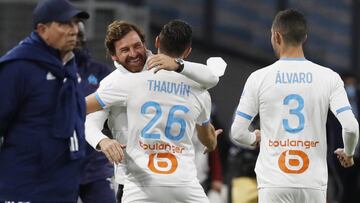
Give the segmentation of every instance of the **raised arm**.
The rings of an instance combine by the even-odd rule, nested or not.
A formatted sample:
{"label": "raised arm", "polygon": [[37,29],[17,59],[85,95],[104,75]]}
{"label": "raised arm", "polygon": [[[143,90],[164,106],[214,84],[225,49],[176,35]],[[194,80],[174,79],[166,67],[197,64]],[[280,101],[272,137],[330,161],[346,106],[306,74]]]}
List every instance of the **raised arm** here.
{"label": "raised arm", "polygon": [[211,69],[207,68],[207,66],[199,63],[184,61],[184,66],[182,70],[178,70],[181,69],[180,65],[176,62],[174,58],[168,56],[163,54],[157,54],[149,57],[147,64],[148,69],[156,68],[155,72],[156,72],[163,69],[165,70],[172,71],[176,71],[193,80],[198,83],[205,89],[209,89],[213,87],[218,83],[219,79],[219,77],[215,75]]}

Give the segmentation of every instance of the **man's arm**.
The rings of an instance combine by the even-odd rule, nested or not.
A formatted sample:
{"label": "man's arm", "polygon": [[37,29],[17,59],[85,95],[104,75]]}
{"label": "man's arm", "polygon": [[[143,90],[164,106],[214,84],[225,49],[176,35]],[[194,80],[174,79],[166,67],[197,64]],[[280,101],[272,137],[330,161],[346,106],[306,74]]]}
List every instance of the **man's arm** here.
{"label": "man's arm", "polygon": [[231,128],[230,136],[236,141],[242,144],[254,146],[261,142],[261,135],[260,130],[256,130],[252,132],[251,133],[248,129],[252,121],[247,118],[242,117],[239,112],[235,113],[237,114]]}
{"label": "man's arm", "polygon": [[94,93],[86,97],[86,113],[89,114],[87,113],[92,113],[100,110],[104,108],[102,107],[105,106],[101,104],[101,100],[99,100],[99,98],[96,93]]}
{"label": "man's arm", "polygon": [[344,148],[339,148],[334,152],[339,160],[342,166],[346,168],[351,166],[355,164],[354,163],[353,157],[359,137],[359,128],[358,123],[352,111],[345,111],[347,112],[342,112],[336,116],[340,123],[341,123],[342,129],[342,135],[344,146]]}
{"label": "man's arm", "polygon": [[196,125],[197,135],[199,139],[199,140],[206,148],[204,152],[205,153],[213,151],[216,148],[217,144],[217,136],[222,133],[223,130],[221,129],[215,130],[213,125],[209,123],[208,124],[202,125]]}
{"label": "man's arm", "polygon": [[230,137],[231,137],[236,141],[242,144],[254,146],[260,142],[260,130],[255,130],[254,132],[250,132],[248,129],[253,119],[258,113],[258,109],[259,105],[258,102],[256,78],[253,73],[247,80],[241,97],[236,111],[235,116],[233,123],[231,127]]}
{"label": "man's arm", "polygon": [[101,111],[95,112],[87,115],[85,125],[85,136],[86,140],[94,149],[102,151],[111,163],[119,164],[124,158],[123,148],[126,146],[121,144],[113,139],[108,138],[107,136],[102,133],[102,130],[104,123],[108,117],[108,112],[104,110]]}
{"label": "man's arm", "polygon": [[344,146],[344,148],[337,149],[334,153],[337,154],[337,157],[343,167],[349,167],[354,164],[353,157],[358,141],[359,135],[359,128],[358,123],[351,109],[351,106],[348,99],[346,92],[344,88],[344,84],[338,74],[335,74],[334,81],[330,98],[330,108],[333,113],[339,121],[342,127],[342,135]]}
{"label": "man's arm", "polygon": [[[207,68],[207,66],[202,64],[185,61],[184,62],[184,67],[183,69],[180,73],[192,80],[193,80],[198,83],[205,89],[209,89],[213,87],[218,83],[219,79],[219,77],[215,75],[211,69]],[[175,71],[179,68],[179,64],[175,62],[175,59],[166,55],[162,54],[156,54],[158,55],[154,55],[150,56],[147,62],[148,69],[156,68],[155,72],[156,72],[162,69],[170,71]]]}
{"label": "man's arm", "polygon": [[101,133],[105,122],[108,117],[109,113],[105,110],[101,110],[93,113],[91,113],[86,116],[85,127],[85,137],[87,142],[96,150],[100,150],[99,143],[102,139],[107,138],[108,138],[105,134]]}

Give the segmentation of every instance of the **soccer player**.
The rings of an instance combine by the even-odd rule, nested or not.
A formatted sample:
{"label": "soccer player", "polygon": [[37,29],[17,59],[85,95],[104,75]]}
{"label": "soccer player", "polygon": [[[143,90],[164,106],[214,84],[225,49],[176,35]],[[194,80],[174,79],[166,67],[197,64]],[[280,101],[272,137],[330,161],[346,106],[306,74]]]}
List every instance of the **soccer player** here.
{"label": "soccer player", "polygon": [[[183,66],[176,62],[175,59],[164,54],[152,55],[151,52],[146,50],[145,41],[145,37],[143,33],[136,25],[123,21],[116,20],[109,25],[106,33],[105,42],[106,48],[114,63],[116,70],[111,73],[109,77],[117,78],[123,75],[127,75],[147,70],[145,67],[159,69],[175,70],[201,84],[203,88],[209,88],[217,84],[219,78],[212,73],[209,68],[203,65],[185,61]],[[110,153],[118,147],[120,147],[118,142],[123,143],[127,143],[127,124],[126,107],[114,106],[102,111],[92,113],[87,116],[85,125],[87,141],[95,148],[101,149],[108,157],[111,161]],[[125,172],[123,164],[117,164],[115,171],[115,180],[119,185],[117,196],[118,203],[121,201],[122,191],[124,182]],[[116,140],[110,139],[101,132],[104,122],[108,117],[108,124],[112,133]],[[100,82],[104,85],[110,80]],[[147,59],[148,65],[144,65]]]}
{"label": "soccer player", "polygon": [[[209,122],[211,107],[211,100],[209,94],[197,83],[173,71],[160,71],[155,74],[152,70],[119,78],[108,77],[103,80],[111,80],[105,85],[101,84],[96,94],[87,97],[87,108],[89,112],[112,106],[126,106],[128,121],[128,138],[125,155],[126,177],[123,200],[125,202],[209,202],[201,186],[196,178],[196,171],[194,161],[194,150],[191,139],[196,127],[200,141],[207,147],[207,151],[215,150],[217,133]],[[191,39],[192,31],[190,26],[183,21],[173,20],[164,26],[156,41],[156,46],[160,53],[181,58],[187,57],[191,50]],[[120,150],[111,154],[115,162],[120,161],[116,159],[123,156]]]}
{"label": "soccer player", "polygon": [[307,28],[305,16],[292,8],[279,12],[276,16],[271,27],[271,42],[278,60],[273,64],[256,71],[250,75],[245,85],[236,113],[236,117],[232,126],[231,135],[236,141],[246,144],[257,144],[260,140],[259,132],[249,132],[248,127],[252,119],[259,113],[261,133],[260,152],[255,169],[257,176],[260,203],[277,203],[281,202],[302,203],[326,203],[327,178],[327,165],[326,158],[327,146],[325,125],[329,108],[341,123],[343,130],[344,149],[339,149],[335,151],[341,164],[346,167],[353,165],[353,156],[358,137],[358,124],[351,109],[342,81],[337,73],[328,68],[316,64],[306,59],[303,52],[303,44],[307,37]]}

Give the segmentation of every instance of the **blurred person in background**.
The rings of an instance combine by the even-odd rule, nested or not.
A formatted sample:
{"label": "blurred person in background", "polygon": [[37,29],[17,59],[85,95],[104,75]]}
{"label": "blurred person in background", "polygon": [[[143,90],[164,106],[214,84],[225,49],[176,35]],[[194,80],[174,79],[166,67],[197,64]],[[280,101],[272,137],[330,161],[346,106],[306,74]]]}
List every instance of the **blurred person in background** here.
{"label": "blurred person in background", "polygon": [[77,9],[66,0],[43,0],[38,2],[33,12],[33,32],[0,59],[0,91],[2,95],[0,99],[0,137],[4,138],[0,153],[0,202],[33,202],[76,203],[81,175],[83,171],[83,161],[85,154],[85,139],[84,132],[85,110],[85,102],[83,92],[79,80],[73,50],[76,45],[78,30],[78,20],[90,18],[88,13]]}
{"label": "blurred person in background", "polygon": [[[108,161],[104,154],[96,150],[86,143],[86,150],[87,154],[85,160],[85,166],[79,191],[79,196],[83,203],[116,203],[114,187],[111,179],[114,174],[114,165]],[[97,62],[92,58],[86,45],[86,36],[85,27],[83,21],[78,23],[79,28],[77,45],[74,52],[79,74],[81,78],[81,85],[84,91],[85,96],[95,92],[98,87],[101,80],[110,73],[109,68],[104,64]],[[111,136],[108,128],[105,128],[106,133]]]}
{"label": "blurred person in background", "polygon": [[[152,53],[146,49],[145,42],[145,35],[137,26],[128,22],[115,20],[108,26],[105,40],[105,44],[108,54],[114,62],[115,69],[108,77],[120,78],[124,75],[128,75],[139,72],[146,71],[147,67],[161,69],[176,71],[196,81],[204,87],[209,88],[217,84],[219,79],[204,65],[180,60],[176,63],[175,58],[161,54],[152,56]],[[127,143],[127,135],[128,137],[126,107],[113,106],[108,109],[88,114],[86,118],[86,138],[92,147],[93,147],[106,153],[110,161],[108,150],[117,150],[112,147],[119,145],[117,143]],[[119,184],[117,195],[117,201],[121,202],[125,178],[125,166],[121,163],[115,165],[115,182]],[[110,130],[115,139],[111,139],[101,132],[107,117]],[[148,66],[144,64],[147,61],[153,64]]]}
{"label": "blurred person in background", "polygon": [[[342,133],[342,129],[341,125],[334,115],[329,114],[327,124],[328,140],[330,151],[328,154],[329,176],[329,187],[328,191],[329,197],[328,203],[337,203],[335,202],[344,203],[356,203],[360,202],[360,194],[357,192],[360,191],[360,170],[359,166],[360,162],[359,146],[357,146],[354,156],[354,167],[348,168],[343,168],[338,162],[331,152],[331,149],[336,149],[344,145],[341,137],[337,136]],[[359,118],[359,114],[358,110],[360,107],[359,92],[358,83],[356,78],[353,73],[347,72],[341,72],[340,75],[344,83],[344,87],[346,92],[353,112],[356,118]]]}
{"label": "blurred person in background", "polygon": [[[255,169],[258,186],[259,202],[276,203],[281,202],[306,203],[325,203],[328,178],[328,174],[326,158],[327,153],[326,130],[326,120],[329,108],[339,121],[343,129],[342,134],[344,146],[334,151],[342,167],[351,167],[354,163],[353,158],[359,135],[359,128],[358,123],[353,113],[342,81],[338,74],[328,68],[316,64],[306,59],[303,50],[303,45],[307,37],[307,23],[303,14],[293,9],[287,9],[276,14],[271,29],[271,41],[275,54],[280,59],[273,64],[252,73],[247,80],[237,108],[236,116],[231,131],[231,135],[237,142],[249,145],[260,143],[260,150]],[[260,117],[261,138],[260,131],[250,132],[248,128],[252,120],[258,113]]]}

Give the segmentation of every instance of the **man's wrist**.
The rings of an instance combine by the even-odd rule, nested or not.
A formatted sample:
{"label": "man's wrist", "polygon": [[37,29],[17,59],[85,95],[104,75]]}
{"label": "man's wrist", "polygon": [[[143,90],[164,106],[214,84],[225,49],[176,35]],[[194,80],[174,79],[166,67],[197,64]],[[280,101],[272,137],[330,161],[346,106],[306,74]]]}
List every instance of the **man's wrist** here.
{"label": "man's wrist", "polygon": [[175,61],[178,65],[178,68],[174,71],[180,73],[183,71],[184,67],[184,63],[183,59],[179,58],[176,58]]}

